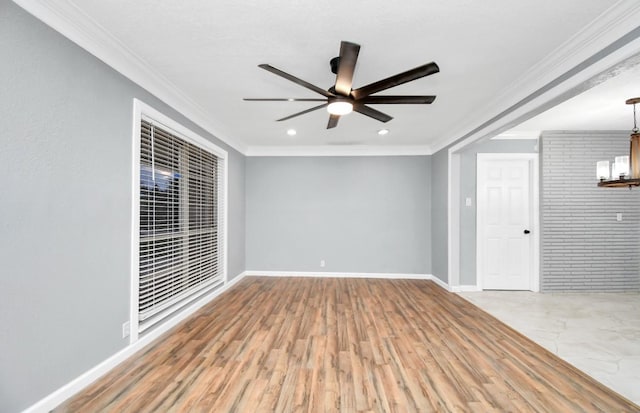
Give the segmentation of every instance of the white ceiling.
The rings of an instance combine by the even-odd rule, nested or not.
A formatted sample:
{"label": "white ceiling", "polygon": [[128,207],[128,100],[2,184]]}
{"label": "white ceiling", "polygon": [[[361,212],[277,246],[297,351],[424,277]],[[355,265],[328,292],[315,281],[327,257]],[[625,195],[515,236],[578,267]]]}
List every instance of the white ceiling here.
{"label": "white ceiling", "polygon": [[[150,0],[60,0],[46,5],[60,15],[74,11],[76,21],[81,15],[83,25],[98,29],[121,50],[137,58],[136,65],[143,67],[205,116],[208,128],[224,140],[230,139],[244,147],[256,147],[373,145],[436,148],[453,141],[488,119],[488,114],[498,113],[500,104],[514,98],[534,69],[538,68],[587,30],[591,30],[613,4],[610,0],[498,0],[400,1],[378,0],[361,1],[327,0],[305,1],[281,0],[188,0],[169,2]],[[395,119],[385,124],[355,113],[343,117],[336,129],[326,130],[327,112],[320,110],[283,122],[274,120],[314,106],[316,102],[244,102],[245,97],[320,97],[312,92],[258,68],[258,64],[267,63],[326,89],[336,81],[327,62],[338,53],[341,39],[362,45],[354,79],[355,88],[432,61],[440,65],[440,73],[385,91],[380,94],[436,94],[437,98],[433,105],[375,105]],[[536,129],[601,128],[594,120],[603,112],[600,104],[588,116],[572,115],[541,117],[522,127]],[[619,129],[618,120],[612,118],[607,128]],[[375,133],[383,127],[391,132],[383,138]],[[285,133],[290,127],[299,131],[293,138]],[[620,107],[620,97],[610,97]],[[569,127],[559,119],[571,120]],[[15,0],[27,8],[26,1]]]}
{"label": "white ceiling", "polygon": [[609,78],[584,92],[524,122],[502,135],[527,136],[533,136],[545,130],[629,130],[633,128],[633,108],[625,104],[626,99],[640,96],[640,59],[634,59],[633,64],[625,65],[625,70],[613,77]]}

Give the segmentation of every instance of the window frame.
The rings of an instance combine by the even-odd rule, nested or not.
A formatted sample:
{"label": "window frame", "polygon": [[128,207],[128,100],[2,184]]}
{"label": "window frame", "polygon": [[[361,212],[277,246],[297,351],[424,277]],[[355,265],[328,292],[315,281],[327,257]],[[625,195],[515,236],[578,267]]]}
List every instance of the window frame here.
{"label": "window frame", "polygon": [[[150,120],[178,137],[215,155],[223,165],[218,168],[223,177],[218,177],[218,200],[217,204],[218,212],[218,227],[221,232],[219,237],[220,261],[222,277],[218,288],[227,284],[228,280],[228,256],[227,252],[228,242],[227,224],[228,220],[228,152],[150,106],[139,100],[133,99],[132,151],[131,163],[132,167],[131,184],[132,191],[131,214],[131,251],[130,292],[129,343],[135,343],[140,337],[139,307],[140,251],[140,196],[141,124],[143,118]],[[216,289],[214,285],[200,291],[190,297],[187,303],[192,303],[206,294]],[[181,305],[176,307],[176,311],[160,320],[152,330],[168,322],[186,306]]]}

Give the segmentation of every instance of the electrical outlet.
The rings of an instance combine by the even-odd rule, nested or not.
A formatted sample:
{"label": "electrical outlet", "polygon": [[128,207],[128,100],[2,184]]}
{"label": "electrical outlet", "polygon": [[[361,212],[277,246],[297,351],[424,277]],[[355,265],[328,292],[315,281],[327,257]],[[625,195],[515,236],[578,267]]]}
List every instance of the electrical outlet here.
{"label": "electrical outlet", "polygon": [[325,260],[320,260],[320,267],[323,267],[321,268],[325,267]]}
{"label": "electrical outlet", "polygon": [[130,334],[130,322],[128,321],[122,324],[122,338],[125,338],[129,336]]}
{"label": "electrical outlet", "polygon": [[465,205],[468,206],[472,206],[472,201],[471,197],[466,197],[465,200]]}

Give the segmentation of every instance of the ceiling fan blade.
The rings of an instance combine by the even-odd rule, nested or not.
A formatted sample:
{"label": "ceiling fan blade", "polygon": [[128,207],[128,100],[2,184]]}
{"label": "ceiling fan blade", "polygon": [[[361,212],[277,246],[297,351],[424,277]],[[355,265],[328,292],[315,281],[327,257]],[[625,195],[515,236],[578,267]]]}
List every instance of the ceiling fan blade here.
{"label": "ceiling fan blade", "polygon": [[323,101],[327,101],[327,99],[317,98],[243,98],[244,101],[302,101],[306,102],[311,101],[316,101],[320,102]]}
{"label": "ceiling fan blade", "polygon": [[339,61],[335,85],[335,91],[339,94],[345,96],[349,96],[351,92],[353,77],[360,48],[360,45],[350,42],[342,41],[341,43]]}
{"label": "ceiling fan blade", "polygon": [[308,89],[320,94],[326,97],[334,97],[334,95],[325,90],[318,87],[310,83],[296,77],[280,70],[268,64],[260,64],[259,67],[293,82]]}
{"label": "ceiling fan blade", "polygon": [[276,120],[278,121],[282,121],[286,120],[305,114],[316,110],[327,106],[328,104],[329,103],[324,103],[322,104],[305,110],[286,117],[279,119]]}
{"label": "ceiling fan blade", "polygon": [[431,104],[435,100],[436,96],[429,95],[421,96],[367,96],[357,101],[364,104]]}
{"label": "ceiling fan blade", "polygon": [[340,115],[338,115],[330,114],[329,120],[327,125],[327,129],[335,128],[337,125],[340,118]]}
{"label": "ceiling fan blade", "polygon": [[388,122],[394,118],[386,114],[363,104],[354,104],[353,110],[367,116],[382,122]]}
{"label": "ceiling fan blade", "polygon": [[375,82],[352,91],[352,94],[355,99],[360,99],[373,94],[411,81],[439,72],[439,66],[434,62],[432,62],[418,67],[398,74],[382,80]]}

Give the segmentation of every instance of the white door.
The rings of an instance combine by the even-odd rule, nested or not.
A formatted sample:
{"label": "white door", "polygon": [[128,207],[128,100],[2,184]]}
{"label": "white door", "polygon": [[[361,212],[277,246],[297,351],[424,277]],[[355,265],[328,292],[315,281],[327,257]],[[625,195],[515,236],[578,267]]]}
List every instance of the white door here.
{"label": "white door", "polygon": [[478,284],[481,289],[514,290],[537,290],[533,281],[534,236],[532,234],[534,225],[532,180],[536,154],[478,154],[477,171],[477,270]]}

